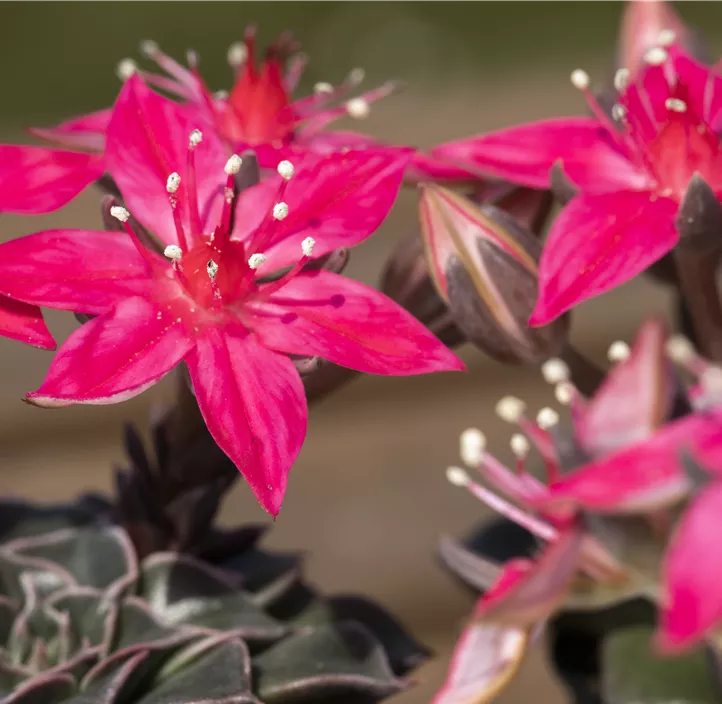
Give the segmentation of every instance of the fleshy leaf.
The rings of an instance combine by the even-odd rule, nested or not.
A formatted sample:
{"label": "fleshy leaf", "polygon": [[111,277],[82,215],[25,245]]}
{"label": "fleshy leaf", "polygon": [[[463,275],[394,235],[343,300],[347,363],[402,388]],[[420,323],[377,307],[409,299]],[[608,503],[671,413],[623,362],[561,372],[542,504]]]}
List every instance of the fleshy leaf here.
{"label": "fleshy leaf", "polygon": [[711,678],[708,668],[708,662],[703,651],[699,650],[677,658],[662,658],[654,654],[650,647],[653,634],[652,627],[638,627],[616,631],[605,639],[602,654],[603,690],[604,701],[613,704],[717,704],[720,695]]}
{"label": "fleshy leaf", "polygon": [[357,696],[366,697],[374,700],[389,696],[402,690],[405,685],[395,677],[381,646],[364,627],[350,623],[334,626],[328,625],[294,635],[274,646],[254,660],[254,665],[257,669],[257,684],[255,688],[262,700],[268,704],[304,701],[333,695],[342,699]]}
{"label": "fleshy leaf", "polygon": [[40,505],[17,500],[5,499],[0,502],[0,541],[8,542],[20,537],[26,538],[68,528],[73,528],[95,523],[103,519],[96,509],[101,508],[84,503],[82,499],[72,504]]}
{"label": "fleshy leaf", "polygon": [[3,700],[3,704],[67,704],[67,700],[75,691],[75,684],[71,676],[63,674],[50,674],[46,675],[39,675],[14,691],[11,695]]}

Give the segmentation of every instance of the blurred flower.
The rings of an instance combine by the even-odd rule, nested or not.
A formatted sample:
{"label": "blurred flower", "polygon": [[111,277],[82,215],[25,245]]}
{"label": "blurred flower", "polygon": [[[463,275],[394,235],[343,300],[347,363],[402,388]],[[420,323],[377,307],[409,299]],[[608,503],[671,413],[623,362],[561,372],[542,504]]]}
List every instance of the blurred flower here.
{"label": "blurred flower", "polygon": [[635,82],[623,68],[617,73],[618,103],[614,108],[615,122],[610,120],[591,94],[587,73],[574,70],[571,81],[584,93],[595,117],[550,119],[440,146],[433,153],[439,157],[470,164],[492,175],[537,188],[549,187],[552,168],[557,164],[579,193],[566,205],[552,227],[540,263],[540,296],[530,323],[543,325],[582,301],[613,288],[641,272],[674,247],[680,237],[697,241],[717,238],[722,219],[718,198],[722,193],[722,155],[718,133],[722,119],[722,78],[684,54],[678,46],[657,46],[646,53],[646,65]]}
{"label": "blurred flower", "polygon": [[[421,187],[420,218],[428,268],[437,291],[448,306],[456,324],[466,337],[494,358],[504,362],[538,363],[560,352],[567,339],[568,320],[560,319],[545,327],[529,328],[527,322],[538,296],[538,263],[541,247],[539,239],[501,208],[486,204],[480,207],[450,190],[439,186],[427,185]],[[528,202],[521,200],[509,205],[518,206],[527,218],[536,208],[523,208]],[[527,192],[533,196],[542,192]]]}
{"label": "blurred flower", "polygon": [[[464,368],[461,362],[419,322],[379,292],[323,269],[303,270],[309,260],[364,240],[381,224],[395,200],[411,152],[390,148],[306,158],[296,173],[290,161],[278,164],[278,176],[235,196],[234,181],[243,164],[239,156],[226,157],[215,135],[202,136],[179,107],[149,90],[138,76],[125,85],[108,128],[107,160],[110,172],[137,219],[163,242],[165,258],[143,247],[128,221],[131,213],[117,205],[112,214],[126,226],[127,234],[58,229],[18,239],[3,246],[0,267],[5,288],[29,303],[99,315],[73,334],[57,354],[42,387],[27,399],[41,406],[119,402],[143,392],[182,360],[187,364],[200,410],[214,439],[239,468],[266,510],[277,515],[283,499],[288,473],[305,437],[307,417],[306,401],[300,376],[287,354],[315,356],[365,372],[403,375]],[[279,270],[288,270],[269,281],[262,278]],[[227,183],[218,183],[224,169]]]}

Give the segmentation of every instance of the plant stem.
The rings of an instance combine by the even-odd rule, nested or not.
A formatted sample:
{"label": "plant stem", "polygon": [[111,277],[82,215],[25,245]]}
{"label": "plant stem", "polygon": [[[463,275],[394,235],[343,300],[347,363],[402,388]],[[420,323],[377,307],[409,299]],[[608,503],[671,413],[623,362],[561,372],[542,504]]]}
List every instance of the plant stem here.
{"label": "plant stem", "polygon": [[722,310],[716,280],[716,272],[719,261],[719,252],[704,252],[677,247],[675,251],[675,258],[678,274],[680,290],[689,312],[697,343],[702,354],[714,361],[722,362]]}

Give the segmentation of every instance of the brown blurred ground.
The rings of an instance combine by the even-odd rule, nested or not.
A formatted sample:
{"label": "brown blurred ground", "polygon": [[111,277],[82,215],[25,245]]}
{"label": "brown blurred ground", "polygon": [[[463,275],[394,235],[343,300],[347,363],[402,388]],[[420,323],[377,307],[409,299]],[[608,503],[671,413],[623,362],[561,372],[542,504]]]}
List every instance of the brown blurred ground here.
{"label": "brown blurred ground", "polygon": [[[435,547],[440,534],[461,535],[484,514],[479,504],[445,482],[443,468],[456,461],[458,433],[471,424],[485,429],[493,449],[506,459],[509,430],[492,413],[495,400],[506,392],[522,395],[533,409],[552,402],[551,395],[534,370],[514,370],[496,365],[471,348],[462,351],[470,373],[406,379],[363,378],[320,404],[312,413],[307,442],[293,471],[284,508],[268,544],[309,551],[308,575],[328,590],[353,590],[372,595],[401,616],[414,633],[437,651],[437,657],[417,675],[422,685],[399,697],[399,703],[426,702],[439,683],[453,642],[472,602],[435,563]],[[0,359],[4,392],[0,397],[0,493],[51,499],[70,497],[80,489],[109,487],[111,465],[120,459],[119,438],[120,422],[129,416],[141,423],[152,405],[163,400],[167,384],[121,406],[41,411],[20,403],[21,394],[39,385],[51,355],[0,339]],[[425,145],[523,120],[582,111],[581,99],[567,83],[576,61],[552,72],[534,63],[499,83],[491,70],[475,71],[435,85],[433,94],[414,89],[377,107],[366,128],[382,137],[413,144]],[[637,281],[583,307],[576,313],[573,336],[580,349],[601,360],[610,341],[629,338],[644,316],[668,308],[667,296],[646,281]],[[415,223],[414,193],[403,193],[391,217],[374,238],[354,251],[349,274],[373,284],[387,252]],[[61,213],[32,219],[4,215],[0,220],[0,239],[53,226],[98,227],[98,193],[90,190]],[[541,648],[536,650],[522,669],[519,679],[499,701],[506,703],[561,701],[561,693],[545,669]],[[224,506],[224,522],[260,520],[263,515],[244,486],[238,486]],[[358,60],[376,60],[392,36],[405,29],[421,43],[432,29],[399,21],[386,28],[381,48],[358,47]],[[61,338],[74,328],[73,316],[50,314],[50,325]],[[454,43],[434,42],[429,60],[439,77],[444,46]],[[598,77],[606,65],[599,58],[584,65]]]}

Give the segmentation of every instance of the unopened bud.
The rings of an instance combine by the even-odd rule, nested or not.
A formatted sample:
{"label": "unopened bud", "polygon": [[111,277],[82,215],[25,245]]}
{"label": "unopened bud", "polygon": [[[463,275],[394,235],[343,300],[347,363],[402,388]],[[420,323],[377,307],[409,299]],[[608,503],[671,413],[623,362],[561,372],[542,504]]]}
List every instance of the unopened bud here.
{"label": "unopened bud", "polygon": [[678,211],[675,224],[680,236],[680,246],[703,250],[717,246],[722,228],[722,207],[713,189],[699,173],[695,173],[690,180]]}

